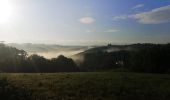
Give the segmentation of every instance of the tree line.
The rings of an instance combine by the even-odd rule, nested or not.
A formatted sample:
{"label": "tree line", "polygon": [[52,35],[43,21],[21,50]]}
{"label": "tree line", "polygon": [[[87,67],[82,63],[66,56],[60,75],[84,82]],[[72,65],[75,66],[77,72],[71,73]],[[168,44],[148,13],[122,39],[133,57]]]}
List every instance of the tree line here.
{"label": "tree line", "polygon": [[82,63],[77,65],[71,58],[64,57],[63,55],[58,56],[57,58],[47,59],[41,56],[35,54],[28,56],[27,52],[23,50],[19,50],[13,47],[10,47],[3,44],[0,44],[0,71],[3,72],[67,72],[88,71],[94,71],[105,70],[120,69],[124,69],[130,71],[137,72],[158,73],[170,73],[170,44],[134,44],[129,46],[133,48],[134,49],[128,50],[123,50],[112,52],[100,51],[87,53],[83,53],[84,59]]}
{"label": "tree line", "polygon": [[41,56],[35,54],[28,56],[27,52],[26,52],[23,50],[19,50],[13,47],[10,47],[3,44],[0,44],[0,71],[3,72],[67,72],[78,71],[78,67],[77,66],[72,59],[64,57],[65,56],[60,55],[59,57],[50,59],[47,59]]}
{"label": "tree line", "polygon": [[94,53],[85,53],[84,55],[84,59],[83,63],[80,64],[80,68],[84,70],[92,71],[99,70],[121,69],[124,69],[130,71],[137,72],[156,73],[170,73],[170,44],[134,44],[128,46],[131,47],[131,50],[123,50],[112,52],[98,51]]}

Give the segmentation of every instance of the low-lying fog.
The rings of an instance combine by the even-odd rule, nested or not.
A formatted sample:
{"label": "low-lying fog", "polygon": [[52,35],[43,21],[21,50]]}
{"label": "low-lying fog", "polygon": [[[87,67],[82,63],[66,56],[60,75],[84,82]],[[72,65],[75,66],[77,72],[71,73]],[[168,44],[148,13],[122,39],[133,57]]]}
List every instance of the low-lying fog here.
{"label": "low-lying fog", "polygon": [[49,58],[54,58],[60,55],[65,55],[63,56],[69,57],[73,55],[77,54],[86,50],[92,47],[84,46],[66,46],[56,45],[40,44],[36,44],[26,43],[22,44],[10,43],[11,44],[6,44],[13,47],[16,47],[18,49],[22,49],[26,51],[29,55],[33,54],[37,54],[46,58],[51,59]]}
{"label": "low-lying fog", "polygon": [[40,52],[31,52],[27,53],[31,55],[32,54],[37,54],[44,57],[49,59],[52,58],[58,57],[60,55],[64,55],[65,57],[69,57],[73,55],[77,54],[84,51],[84,49],[80,50],[67,50],[63,51],[65,50],[59,51],[54,51]]}

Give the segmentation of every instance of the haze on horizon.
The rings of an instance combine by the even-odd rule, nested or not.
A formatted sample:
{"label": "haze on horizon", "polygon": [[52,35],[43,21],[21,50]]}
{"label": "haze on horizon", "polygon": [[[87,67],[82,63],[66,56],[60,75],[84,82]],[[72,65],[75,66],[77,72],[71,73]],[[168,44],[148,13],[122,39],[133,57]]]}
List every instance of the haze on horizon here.
{"label": "haze on horizon", "polygon": [[89,45],[93,44],[95,45],[111,43],[119,43],[117,44],[126,43],[166,43],[170,42],[170,0],[131,0],[131,2],[126,2],[123,0],[60,0],[0,0],[0,41],[3,41],[17,43],[48,43],[53,44],[76,45]]}

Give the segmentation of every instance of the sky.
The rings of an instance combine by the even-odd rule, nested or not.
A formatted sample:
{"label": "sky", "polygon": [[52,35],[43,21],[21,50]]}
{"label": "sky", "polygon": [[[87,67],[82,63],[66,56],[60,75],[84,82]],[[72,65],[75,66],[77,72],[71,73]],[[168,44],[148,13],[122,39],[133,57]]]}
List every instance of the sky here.
{"label": "sky", "polygon": [[108,0],[0,0],[0,41],[4,41],[8,43],[14,42],[15,43],[41,43],[52,44],[75,45],[99,45],[111,43],[114,44],[144,43],[166,43],[170,42],[170,0]]}

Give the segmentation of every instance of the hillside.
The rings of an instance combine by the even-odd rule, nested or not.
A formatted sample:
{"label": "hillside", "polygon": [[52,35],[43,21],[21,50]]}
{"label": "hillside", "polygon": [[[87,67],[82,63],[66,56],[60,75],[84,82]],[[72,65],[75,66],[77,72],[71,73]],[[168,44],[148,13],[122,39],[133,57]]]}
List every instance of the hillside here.
{"label": "hillside", "polygon": [[89,49],[85,51],[72,56],[70,57],[79,65],[80,69],[90,71],[103,70],[107,70],[121,68],[126,69],[137,72],[158,73],[169,73],[170,71],[170,65],[169,61],[170,55],[170,44],[152,44],[146,43],[148,44],[141,44],[121,45],[112,45],[97,47]]}
{"label": "hillside", "polygon": [[[104,52],[114,52],[123,50],[126,51],[136,51],[147,47],[151,47],[157,44],[150,44],[149,43],[143,44],[137,43],[139,44],[135,44],[123,45],[112,45],[102,46],[98,46],[91,48],[88,49],[84,51],[74,55],[72,56],[79,56],[89,53]],[[167,45],[165,44],[158,44],[159,45]]]}
{"label": "hillside", "polygon": [[103,52],[111,53],[120,51],[124,50],[122,51],[136,51],[146,47],[146,46],[150,46],[154,44],[132,44],[130,45],[114,45],[100,46],[94,47],[81,52],[71,56],[72,59],[77,63],[78,63],[78,64],[83,62],[84,61],[84,57],[88,54],[94,54],[98,53]]}

